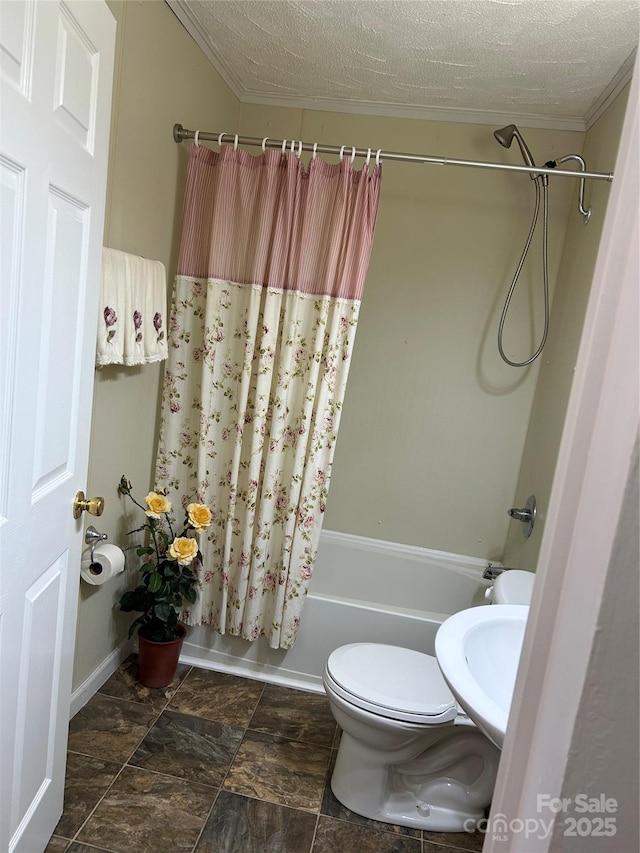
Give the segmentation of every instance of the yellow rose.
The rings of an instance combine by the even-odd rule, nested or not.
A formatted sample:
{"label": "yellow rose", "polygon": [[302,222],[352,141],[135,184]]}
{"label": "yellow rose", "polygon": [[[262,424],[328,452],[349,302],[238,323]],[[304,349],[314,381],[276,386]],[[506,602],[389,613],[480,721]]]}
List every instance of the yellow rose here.
{"label": "yellow rose", "polygon": [[190,565],[192,561],[196,556],[198,551],[198,545],[195,539],[183,537],[176,537],[169,548],[169,554],[172,559],[177,560],[178,564],[184,566]]}
{"label": "yellow rose", "polygon": [[211,523],[212,514],[210,510],[206,505],[195,503],[188,504],[187,510],[189,522],[193,528],[197,531],[205,530]]}
{"label": "yellow rose", "polygon": [[159,518],[164,514],[170,512],[171,508],[171,504],[165,496],[151,491],[146,497],[145,500],[149,508],[144,512],[148,517]]}

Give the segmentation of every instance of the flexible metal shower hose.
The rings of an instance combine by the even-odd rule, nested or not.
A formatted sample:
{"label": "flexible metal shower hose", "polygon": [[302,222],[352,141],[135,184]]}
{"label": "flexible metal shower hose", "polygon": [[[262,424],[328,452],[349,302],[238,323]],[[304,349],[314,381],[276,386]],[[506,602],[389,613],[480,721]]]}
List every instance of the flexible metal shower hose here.
{"label": "flexible metal shower hose", "polygon": [[[548,230],[548,179],[544,176],[539,176],[534,179],[536,198],[534,215],[525,246],[507,295],[503,308],[498,330],[498,349],[501,357],[508,365],[516,367],[524,367],[530,364],[539,356],[543,349],[547,339],[549,327],[549,302],[547,242]],[[540,206],[540,182],[542,182],[543,194],[543,261],[544,299],[544,329],[541,341],[534,354],[526,360],[521,362],[515,362],[508,358],[503,349],[503,331],[510,303],[528,252],[535,230],[538,218]]]}

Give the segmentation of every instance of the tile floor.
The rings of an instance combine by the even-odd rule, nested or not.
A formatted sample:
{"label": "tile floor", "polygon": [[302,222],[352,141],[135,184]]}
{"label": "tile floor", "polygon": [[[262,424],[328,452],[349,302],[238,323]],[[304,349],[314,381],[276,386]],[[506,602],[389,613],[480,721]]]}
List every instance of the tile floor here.
{"label": "tile floor", "polygon": [[483,835],[422,832],[364,819],[343,808],[330,791],[329,780],[340,736],[325,696],[181,665],[172,686],[161,690],[149,690],[136,682],[136,658],[132,655],[71,721],[64,813],[44,853],[287,853],[450,853],[482,850]]}

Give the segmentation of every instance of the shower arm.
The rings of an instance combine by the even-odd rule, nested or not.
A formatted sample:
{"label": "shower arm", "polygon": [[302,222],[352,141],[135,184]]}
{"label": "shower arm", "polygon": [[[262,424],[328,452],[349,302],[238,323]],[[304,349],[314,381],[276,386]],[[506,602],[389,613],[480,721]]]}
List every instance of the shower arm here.
{"label": "shower arm", "polygon": [[[586,172],[586,162],[580,155],[574,154],[568,154],[544,164],[550,168],[554,168],[554,166],[563,164],[570,160],[574,160],[579,163],[582,172]],[[591,208],[585,209],[584,204],[584,198],[585,180],[582,176],[579,186],[579,211],[583,218],[584,224],[588,224],[592,212]]]}

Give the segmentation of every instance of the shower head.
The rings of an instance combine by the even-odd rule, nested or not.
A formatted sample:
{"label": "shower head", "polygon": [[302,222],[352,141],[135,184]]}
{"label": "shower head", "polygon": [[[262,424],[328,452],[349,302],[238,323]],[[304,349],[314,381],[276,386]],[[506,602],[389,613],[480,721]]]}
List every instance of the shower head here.
{"label": "shower head", "polygon": [[517,131],[517,127],[512,124],[495,131],[494,132],[494,136],[496,139],[503,147],[508,148],[511,146],[514,136]]}
{"label": "shower head", "polygon": [[511,124],[494,132],[494,136],[501,145],[506,148],[510,147],[514,138],[518,143],[520,149],[524,160],[527,166],[532,167],[536,165],[531,154],[518,129],[515,125]]}

